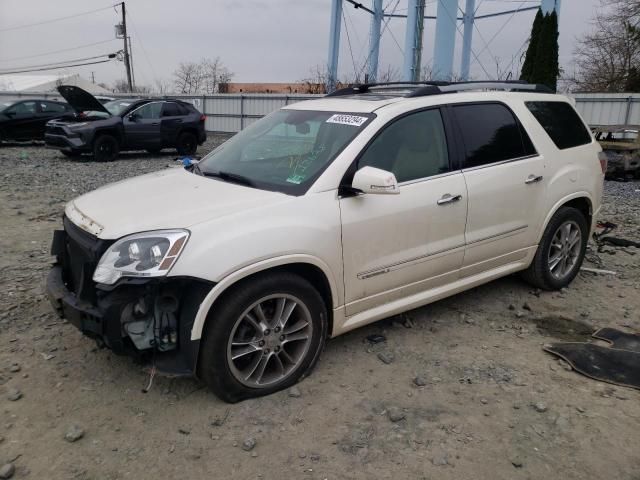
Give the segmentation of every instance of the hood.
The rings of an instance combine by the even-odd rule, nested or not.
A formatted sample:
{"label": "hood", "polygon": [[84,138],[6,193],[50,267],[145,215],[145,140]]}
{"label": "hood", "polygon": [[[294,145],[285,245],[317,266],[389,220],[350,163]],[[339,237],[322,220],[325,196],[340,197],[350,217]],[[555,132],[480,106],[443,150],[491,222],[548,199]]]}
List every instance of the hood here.
{"label": "hood", "polygon": [[68,103],[73,108],[78,112],[89,111],[98,111],[110,114],[100,101],[95,98],[92,94],[76,86],[68,85],[62,85],[56,88],[60,94]]}
{"label": "hood", "polygon": [[181,168],[171,168],[165,170],[107,185],[77,198],[67,204],[65,214],[71,221],[83,229],[103,239],[116,239],[129,234],[159,229],[188,228],[193,225],[256,208],[260,208],[284,201],[291,198],[283,193],[260,190],[196,175]]}

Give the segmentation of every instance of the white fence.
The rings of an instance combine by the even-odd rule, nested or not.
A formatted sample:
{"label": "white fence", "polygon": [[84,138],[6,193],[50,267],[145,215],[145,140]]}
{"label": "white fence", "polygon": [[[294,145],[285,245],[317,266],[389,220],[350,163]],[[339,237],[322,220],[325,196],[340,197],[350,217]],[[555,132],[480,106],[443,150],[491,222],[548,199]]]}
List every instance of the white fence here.
{"label": "white fence", "polygon": [[[192,103],[202,112],[206,115],[206,130],[212,132],[238,132],[259,118],[286,105],[304,100],[321,97],[322,95],[288,94],[219,94],[206,96],[195,96],[183,95],[163,97],[164,98],[178,98]],[[640,94],[595,94],[575,94],[576,108],[590,125],[640,124]],[[38,98],[61,99],[58,93],[34,93],[0,92],[0,99],[9,97],[14,98]],[[111,95],[126,98],[127,94]]]}

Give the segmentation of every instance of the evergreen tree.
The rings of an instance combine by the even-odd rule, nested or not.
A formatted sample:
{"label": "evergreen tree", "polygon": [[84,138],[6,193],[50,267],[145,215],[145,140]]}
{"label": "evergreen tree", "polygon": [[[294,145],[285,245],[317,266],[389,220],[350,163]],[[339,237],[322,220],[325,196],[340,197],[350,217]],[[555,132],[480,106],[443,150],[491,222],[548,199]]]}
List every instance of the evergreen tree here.
{"label": "evergreen tree", "polygon": [[550,14],[545,16],[538,43],[535,64],[532,76],[532,83],[537,83],[545,85],[555,91],[557,87],[557,79],[559,75],[558,54],[558,26],[557,15],[555,11]]}
{"label": "evergreen tree", "polygon": [[558,40],[558,19],[555,11],[549,14],[543,16],[540,9],[533,26],[531,39],[522,70],[521,79],[525,80],[531,83],[543,84],[555,91],[557,87],[557,81],[559,74],[559,68],[558,55],[559,51]]}
{"label": "evergreen tree", "polygon": [[529,43],[522,68],[520,79],[531,82],[530,78],[532,74],[535,60],[540,33],[544,19],[541,9],[539,8],[534,20]]}

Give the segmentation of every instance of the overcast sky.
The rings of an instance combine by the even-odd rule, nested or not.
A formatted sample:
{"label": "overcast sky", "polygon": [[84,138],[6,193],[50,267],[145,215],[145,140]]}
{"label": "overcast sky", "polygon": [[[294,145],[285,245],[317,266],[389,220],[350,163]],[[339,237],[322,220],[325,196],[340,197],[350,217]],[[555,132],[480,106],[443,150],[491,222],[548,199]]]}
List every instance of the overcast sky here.
{"label": "overcast sky", "polygon": [[[128,26],[133,43],[134,73],[138,84],[152,84],[156,78],[170,79],[173,71],[181,61],[196,61],[204,57],[220,57],[234,74],[234,82],[293,82],[308,76],[312,66],[326,64],[331,0],[127,0]],[[109,0],[0,0],[0,70],[91,57],[122,49],[122,40],[115,40],[114,25],[120,20],[120,9],[109,8]],[[472,46],[480,61],[472,61],[472,77],[479,79],[495,77],[497,60],[501,70],[517,68],[521,50],[530,30],[535,11],[478,21]],[[345,3],[340,58],[340,77],[350,77],[355,68],[360,71],[367,55],[369,14]],[[560,18],[560,66],[570,73],[574,40],[590,28],[589,22],[599,4],[599,0],[563,0]],[[404,43],[404,19],[391,19],[382,39],[380,65],[401,68]],[[73,69],[89,79],[94,71],[96,82],[110,83],[125,76],[123,62],[112,62]],[[505,0],[477,0],[479,14],[536,5],[535,1]],[[432,63],[435,21],[425,21],[423,63]],[[405,14],[407,0],[383,0],[387,10]],[[21,28],[27,24],[80,14],[101,8],[105,9],[73,18]],[[459,70],[461,38],[458,34],[454,70]],[[435,15],[436,0],[427,0],[427,14]],[[103,43],[58,53],[50,53],[98,42]],[[367,6],[372,0],[360,0]],[[460,0],[460,7],[464,8],[465,0]]]}

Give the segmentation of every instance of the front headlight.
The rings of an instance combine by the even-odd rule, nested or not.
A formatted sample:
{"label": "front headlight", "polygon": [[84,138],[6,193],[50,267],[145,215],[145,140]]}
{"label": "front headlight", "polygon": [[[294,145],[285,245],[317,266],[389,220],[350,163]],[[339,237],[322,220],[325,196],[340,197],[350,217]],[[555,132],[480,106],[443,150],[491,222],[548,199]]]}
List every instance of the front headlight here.
{"label": "front headlight", "polygon": [[123,277],[161,277],[166,275],[181,253],[189,236],[189,232],[185,230],[160,230],[130,235],[119,240],[106,251],[100,260],[93,276],[93,280],[98,283],[111,285]]}

